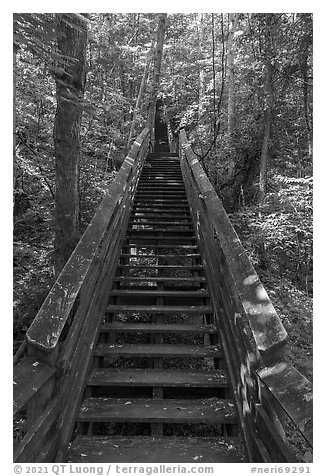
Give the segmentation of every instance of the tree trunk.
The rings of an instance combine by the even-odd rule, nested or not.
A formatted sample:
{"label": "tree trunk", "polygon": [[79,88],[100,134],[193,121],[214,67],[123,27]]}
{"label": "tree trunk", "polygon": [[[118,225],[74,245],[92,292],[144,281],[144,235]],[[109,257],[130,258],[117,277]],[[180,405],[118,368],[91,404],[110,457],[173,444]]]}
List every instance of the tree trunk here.
{"label": "tree trunk", "polygon": [[69,15],[69,24],[65,21],[67,17],[63,14],[57,14],[57,38],[58,52],[65,58],[64,71],[55,74],[56,86],[57,106],[54,125],[54,140],[56,167],[55,230],[55,272],[59,273],[70,256],[79,239],[79,168],[80,146],[80,132],[82,113],[82,104],[84,93],[86,77],[86,56],[87,34],[86,21],[84,22],[79,18]]}
{"label": "tree trunk", "polygon": [[203,114],[203,100],[205,92],[204,70],[202,65],[203,57],[203,49],[204,31],[203,33],[204,13],[197,13],[197,21],[199,41],[199,78],[198,101],[198,121],[200,122],[201,118]]}
{"label": "tree trunk", "polygon": [[273,14],[266,14],[266,23],[264,31],[264,40],[266,45],[264,53],[264,61],[266,73],[265,80],[265,119],[263,139],[261,148],[260,163],[260,173],[259,186],[258,201],[261,205],[266,195],[267,185],[267,172],[268,160],[269,144],[271,136],[272,111],[274,107],[273,71],[273,67],[271,62],[273,55],[271,40],[273,33],[272,25],[273,19]]}
{"label": "tree trunk", "polygon": [[262,203],[266,194],[267,184],[267,175],[268,153],[269,146],[271,127],[271,111],[269,107],[265,114],[265,126],[260,158],[260,171],[259,186],[259,190],[258,199],[259,203]]}
{"label": "tree trunk", "polygon": [[234,105],[235,87],[234,64],[234,32],[236,24],[236,14],[230,12],[229,22],[228,46],[227,59],[227,73],[228,95],[228,117],[227,132],[228,144],[231,149],[232,146],[232,141],[234,129],[235,115]]}
{"label": "tree trunk", "polygon": [[303,85],[303,106],[307,132],[308,152],[309,158],[312,158],[312,130],[310,117],[309,104],[309,99],[308,68],[308,49],[306,49],[304,53],[301,65],[301,70]]}
{"label": "tree trunk", "polygon": [[166,13],[161,13],[159,16],[159,20],[157,32],[157,42],[155,54],[154,70],[153,75],[152,88],[149,102],[148,111],[147,126],[151,131],[151,143],[153,147],[155,142],[154,129],[156,106],[156,101],[158,92],[163,50],[164,39],[166,23],[167,15]]}
{"label": "tree trunk", "polygon": [[14,44],[13,49],[13,186],[15,189],[17,178],[17,167],[16,146],[16,107],[16,63],[17,49],[18,49],[16,44]]}
{"label": "tree trunk", "polygon": [[154,41],[153,41],[150,49],[147,54],[146,64],[144,70],[138,95],[135,107],[133,112],[133,116],[129,134],[127,149],[129,150],[133,137],[136,126],[137,118],[140,112],[141,102],[143,98],[148,78],[150,65],[153,51],[153,47]]}

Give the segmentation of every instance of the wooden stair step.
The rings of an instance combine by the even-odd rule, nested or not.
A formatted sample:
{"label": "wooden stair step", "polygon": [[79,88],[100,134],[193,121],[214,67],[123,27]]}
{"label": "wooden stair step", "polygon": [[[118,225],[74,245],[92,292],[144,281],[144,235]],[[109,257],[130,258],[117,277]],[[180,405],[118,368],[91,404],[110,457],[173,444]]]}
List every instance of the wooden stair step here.
{"label": "wooden stair step", "polygon": [[192,223],[190,212],[188,214],[187,212],[182,214],[173,214],[158,212],[154,213],[142,212],[134,212],[131,214],[131,218],[136,219],[140,218],[140,219],[144,218],[145,219],[153,219],[160,220],[164,219],[177,221],[175,220],[187,220]]}
{"label": "wooden stair step", "polygon": [[135,201],[136,205],[138,203],[146,203],[150,202],[150,203],[155,205],[158,204],[173,204],[173,205],[181,203],[184,204],[188,203],[188,201],[186,198],[182,199],[176,196],[172,196],[168,198],[162,197],[163,198],[158,198],[158,196],[154,195],[136,194]]}
{"label": "wooden stair step", "polygon": [[164,184],[164,186],[159,184],[157,184],[154,186],[150,186],[145,183],[145,185],[140,179],[137,189],[137,191],[141,191],[143,193],[152,193],[150,192],[159,193],[171,193],[182,194],[186,195],[186,190],[184,186],[180,185],[175,186],[175,185]]}
{"label": "wooden stair step", "polygon": [[171,180],[175,180],[183,183],[183,177],[181,172],[177,171],[167,171],[152,169],[153,170],[143,172],[141,176],[141,180],[142,180],[146,179],[153,182],[153,179],[160,178],[160,179]]}
{"label": "wooden stair step", "polygon": [[[149,245],[147,244],[139,247],[137,248],[141,248],[166,249],[171,249],[180,251],[181,250],[186,250],[184,251],[193,250],[198,250],[198,245],[169,245],[161,244]],[[129,244],[123,244],[122,248],[134,248],[134,246]],[[177,254],[176,256],[188,256],[187,254],[185,255],[181,255]]]}
{"label": "wooden stair step", "polygon": [[217,369],[213,371],[203,370],[178,370],[148,369],[94,368],[91,372],[87,384],[91,386],[122,387],[173,387],[196,388],[227,388],[229,383],[226,371],[221,369]]}
{"label": "wooden stair step", "polygon": [[192,291],[182,291],[160,290],[131,290],[113,290],[110,292],[110,296],[149,296],[176,297],[195,297],[202,298],[209,297],[209,294],[207,290]]}
{"label": "wooden stair step", "polygon": [[148,206],[144,207],[140,206],[135,206],[132,210],[132,214],[142,213],[151,214],[155,214],[175,216],[178,215],[182,215],[182,217],[187,216],[191,216],[189,206],[183,207],[174,207],[173,209],[169,208],[162,208],[155,206]]}
{"label": "wooden stair step", "polygon": [[125,265],[119,264],[118,267],[120,269],[150,269],[154,270],[158,269],[163,270],[167,269],[170,270],[178,270],[182,269],[189,270],[197,270],[195,271],[203,270],[203,266],[201,265],[160,265],[152,264],[154,265],[146,264],[131,264]]}
{"label": "wooden stair step", "polygon": [[195,235],[187,236],[162,236],[144,235],[140,234],[137,236],[136,232],[129,232],[128,236],[126,238],[130,240],[131,240],[131,242],[138,240],[138,244],[136,242],[134,247],[141,246],[146,239],[146,242],[160,241],[161,245],[164,245],[163,241],[164,242],[171,241],[177,244],[180,244],[179,241],[190,242],[188,241],[194,242],[198,241]]}
{"label": "wooden stair step", "polygon": [[186,463],[238,463],[245,462],[245,458],[242,446],[240,440],[236,438],[227,438],[227,440],[221,438],[189,437],[113,437],[109,438],[103,437],[98,437],[78,436],[73,442],[67,454],[66,461],[72,463],[108,463],[113,461],[116,463]]}
{"label": "wooden stair step", "polygon": [[[141,217],[136,217],[128,222],[130,223],[128,224],[137,225],[142,225],[144,226],[155,225],[184,226],[192,226],[192,221],[190,220],[186,221],[178,221],[174,222],[170,221],[150,221],[145,217],[139,216]],[[145,221],[139,221],[141,220],[147,220]]]}
{"label": "wooden stair step", "polygon": [[100,332],[117,332],[140,333],[152,333],[157,334],[172,333],[184,334],[188,333],[205,334],[215,334],[217,330],[216,326],[212,325],[198,325],[176,324],[151,324],[128,323],[115,321],[115,322],[103,324],[100,329]]}
{"label": "wooden stair step", "polygon": [[174,259],[179,257],[182,256],[182,258],[200,258],[200,254],[198,253],[190,253],[186,255],[182,255],[174,254],[176,255],[160,254],[150,254],[146,253],[142,254],[136,254],[138,255],[127,253],[121,253],[121,258],[163,258],[165,259],[174,258]]}
{"label": "wooden stair step", "polygon": [[[184,187],[184,185],[183,181],[181,177],[173,178],[175,177],[166,178],[161,175],[157,174],[156,174],[154,179],[155,179],[154,185],[155,184],[159,186],[166,186],[168,187],[174,185],[172,186],[177,186]],[[153,179],[147,178],[145,178],[142,176],[139,181],[139,184],[146,185],[153,185]]]}
{"label": "wooden stair step", "polygon": [[149,173],[152,171],[160,171],[168,173],[181,173],[181,171],[180,164],[170,163],[165,166],[161,165],[157,163],[150,163],[149,166],[144,168],[142,172],[145,173]]}
{"label": "wooden stair step", "polygon": [[152,184],[154,181],[157,183],[161,182],[163,184],[170,182],[168,181],[173,181],[182,185],[184,184],[182,174],[178,173],[170,173],[158,171],[153,171],[151,172],[143,173],[140,179],[141,183],[147,182]]}
{"label": "wooden stair step", "polygon": [[178,278],[172,277],[149,277],[129,276],[131,277],[124,276],[114,277],[114,281],[132,281],[153,282],[157,282],[161,283],[168,282],[176,283],[187,282],[189,283],[200,282],[202,283],[206,281],[205,277],[176,277]]}
{"label": "wooden stair step", "polygon": [[165,182],[163,187],[163,184],[155,183],[152,185],[148,185],[149,182],[144,182],[140,179],[137,189],[138,190],[149,192],[153,191],[154,192],[182,192],[186,193],[186,191],[185,187],[181,184],[175,185],[174,183],[170,184]]}
{"label": "wooden stair step", "polygon": [[152,205],[158,205],[162,204],[163,205],[170,204],[174,206],[178,205],[180,203],[188,203],[188,201],[186,198],[172,197],[168,199],[163,197],[161,198],[156,197],[158,196],[152,195],[141,195],[137,194],[135,198],[135,204],[140,204],[149,203]]}
{"label": "wooden stair step", "polygon": [[236,417],[234,405],[230,400],[223,400],[216,398],[184,400],[176,399],[162,399],[158,400],[150,399],[137,399],[94,397],[89,397],[84,400],[78,415],[77,420],[83,422],[126,422],[159,423],[187,423],[232,424],[236,423]]}
{"label": "wooden stair step", "polygon": [[136,199],[133,203],[133,210],[138,209],[153,209],[172,211],[176,211],[181,210],[185,211],[190,212],[189,203],[185,204],[174,201],[173,202],[168,204],[166,203],[151,203],[145,204],[141,201],[138,202]]}
{"label": "wooden stair step", "polygon": [[211,314],[214,312],[212,306],[179,306],[157,305],[142,305],[114,305],[112,304],[107,306],[105,312],[108,313],[114,313],[121,312],[125,313],[136,312],[156,314],[176,313],[195,314]]}
{"label": "wooden stair step", "polygon": [[185,192],[183,191],[178,192],[172,191],[173,192],[164,191],[166,192],[158,191],[148,191],[139,190],[137,189],[136,197],[137,199],[142,198],[148,198],[156,200],[165,201],[169,201],[173,199],[183,202],[186,200],[187,196]]}
{"label": "wooden stair step", "polygon": [[192,234],[195,232],[192,230],[178,230],[167,228],[156,228],[154,229],[136,230],[128,227],[127,234],[131,235],[136,234],[136,236],[139,235],[146,234],[149,232],[167,234],[176,234],[174,233],[186,235]]}
{"label": "wooden stair step", "polygon": [[170,171],[172,170],[181,171],[180,164],[180,162],[174,161],[168,161],[164,164],[158,161],[151,161],[144,166],[143,171],[149,171],[154,169],[158,169]]}
{"label": "wooden stair step", "polygon": [[108,344],[100,343],[96,348],[94,354],[96,356],[108,356],[137,357],[151,357],[174,358],[180,357],[181,358],[187,357],[202,358],[222,358],[223,354],[219,346],[207,346],[185,345],[159,344],[130,344],[126,345],[114,344]]}

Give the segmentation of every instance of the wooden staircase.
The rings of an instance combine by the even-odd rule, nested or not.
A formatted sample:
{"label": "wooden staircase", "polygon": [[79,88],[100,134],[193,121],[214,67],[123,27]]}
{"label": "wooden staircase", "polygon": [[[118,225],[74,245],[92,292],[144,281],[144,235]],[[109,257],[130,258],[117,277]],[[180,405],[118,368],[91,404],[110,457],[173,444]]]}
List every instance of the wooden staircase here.
{"label": "wooden staircase", "polygon": [[[284,463],[305,461],[312,450],[312,385],[286,358],[287,334],[218,197],[189,143],[184,130],[179,132],[179,155],[167,152],[167,130],[156,131],[155,154],[148,154],[152,131],[146,127],[136,139],[91,221],[35,317],[14,359],[14,391],[13,412],[20,429],[14,443],[14,461],[18,463],[105,462],[179,463],[184,462],[244,462]],[[177,150],[173,137],[169,132],[169,151]],[[293,431],[301,449],[293,453]]]}
{"label": "wooden staircase", "polygon": [[237,417],[231,392],[223,353],[219,341],[218,331],[189,208],[178,157],[174,153],[149,154],[143,169],[137,189],[127,231],[109,300],[93,354],[93,367],[88,378],[83,400],[77,419],[77,434],[67,454],[67,462],[239,462],[244,461],[244,453],[238,433]]}

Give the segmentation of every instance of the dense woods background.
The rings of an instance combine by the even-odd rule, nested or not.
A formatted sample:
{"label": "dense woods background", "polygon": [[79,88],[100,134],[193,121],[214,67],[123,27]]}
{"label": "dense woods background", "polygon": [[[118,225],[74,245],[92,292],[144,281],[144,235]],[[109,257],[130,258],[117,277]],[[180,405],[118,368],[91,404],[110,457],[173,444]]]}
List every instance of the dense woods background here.
{"label": "dense woods background", "polygon": [[[312,268],[312,15],[308,13],[234,14],[167,14],[159,93],[165,104],[165,110],[176,136],[180,127],[185,127],[194,149],[204,166],[289,333],[292,344],[291,358],[302,373],[311,378]],[[14,14],[14,77],[15,81],[14,168],[14,340],[16,349],[59,271],[84,230],[122,162],[132,140],[145,124],[152,95],[158,24],[163,15],[142,13],[106,14]],[[67,242],[62,234],[68,225],[71,230],[71,241],[65,249],[61,245]],[[74,181],[73,189],[61,181],[62,176]],[[62,147],[68,144],[69,154],[62,154]],[[62,127],[70,117],[72,127]]]}

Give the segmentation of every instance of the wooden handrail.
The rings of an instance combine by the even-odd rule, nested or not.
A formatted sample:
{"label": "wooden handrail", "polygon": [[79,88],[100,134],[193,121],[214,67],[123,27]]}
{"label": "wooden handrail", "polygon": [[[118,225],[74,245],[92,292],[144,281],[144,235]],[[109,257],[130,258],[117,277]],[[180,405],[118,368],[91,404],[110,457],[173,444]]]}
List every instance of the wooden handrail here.
{"label": "wooden handrail", "polygon": [[228,267],[232,275],[235,288],[251,328],[252,334],[259,352],[266,357],[284,347],[287,341],[287,333],[276,312],[260,280],[247,255],[240,240],[233,227],[226,213],[222,204],[202,167],[188,142],[184,128],[180,132],[180,141],[189,165],[192,171],[200,192],[200,197],[205,203],[211,222],[220,244]]}
{"label": "wooden handrail", "polygon": [[110,185],[107,193],[94,216],[53,286],[36,316],[26,335],[29,344],[41,349],[45,352],[50,352],[56,347],[71,310],[94,258],[99,245],[106,231],[109,222],[113,215],[115,208],[118,204],[126,185],[126,180],[131,172],[139,150],[145,138],[149,133],[149,129],[145,128],[137,138],[114,180]]}
{"label": "wooden handrail", "polygon": [[259,370],[257,373],[262,382],[268,389],[292,421],[298,428],[310,446],[313,447],[313,430],[312,426],[313,404],[313,392],[312,383],[307,379],[290,364],[286,362],[279,363]]}
{"label": "wooden handrail", "polygon": [[219,327],[240,422],[240,426],[249,461],[291,462],[297,460],[292,451],[284,442],[286,427],[284,417],[290,418],[307,442],[312,446],[312,384],[286,360],[287,333],[274,308],[235,231],[212,185],[188,142],[185,131],[181,130],[179,136],[181,159],[181,165],[193,219],[196,224],[196,232],[210,289],[211,297]]}

